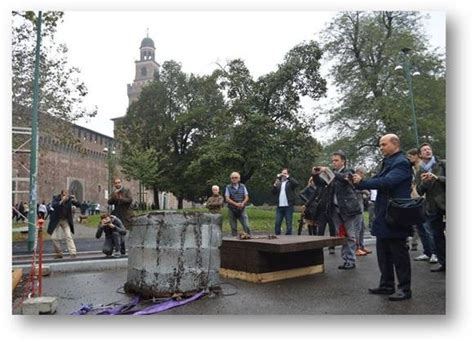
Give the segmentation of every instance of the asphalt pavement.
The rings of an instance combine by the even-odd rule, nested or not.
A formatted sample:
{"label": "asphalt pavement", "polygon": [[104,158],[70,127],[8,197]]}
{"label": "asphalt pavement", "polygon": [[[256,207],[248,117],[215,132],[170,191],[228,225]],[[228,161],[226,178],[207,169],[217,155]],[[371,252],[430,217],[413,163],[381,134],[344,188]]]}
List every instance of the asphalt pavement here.
{"label": "asphalt pavement", "polygon": [[[318,274],[263,284],[257,284],[231,279],[221,278],[222,294],[208,296],[183,306],[161,313],[168,315],[395,315],[444,315],[446,311],[446,296],[445,273],[430,273],[431,264],[425,262],[412,262],[412,283],[413,299],[399,302],[390,302],[385,295],[369,295],[367,288],[378,285],[379,274],[375,254],[358,257],[356,270],[340,270],[336,268],[341,263],[340,248],[336,248],[336,254],[330,255],[325,250],[325,273]],[[133,298],[121,292],[127,277],[127,269],[123,267],[118,269],[96,272],[54,272],[43,280],[43,295],[57,297],[58,301],[57,315],[67,315],[79,309],[82,304],[91,304],[95,306],[112,303],[128,303]],[[413,259],[420,252],[410,252]]]}

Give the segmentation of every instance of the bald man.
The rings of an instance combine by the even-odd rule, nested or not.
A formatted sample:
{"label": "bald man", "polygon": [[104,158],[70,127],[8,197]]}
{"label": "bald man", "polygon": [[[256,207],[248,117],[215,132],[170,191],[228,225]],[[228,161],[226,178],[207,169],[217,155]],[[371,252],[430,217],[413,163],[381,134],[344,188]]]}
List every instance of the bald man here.
{"label": "bald man", "polygon": [[[354,174],[353,181],[357,189],[374,189],[378,191],[375,203],[375,215],[371,232],[376,238],[377,261],[381,275],[378,287],[369,289],[370,294],[389,295],[389,300],[396,301],[411,299],[411,266],[406,239],[411,234],[411,230],[400,228],[390,227],[385,219],[389,198],[410,198],[412,175],[411,166],[409,161],[400,149],[400,139],[394,134],[387,134],[380,138],[379,143],[380,150],[384,157],[380,170],[373,178],[365,180],[358,174]],[[394,267],[399,283],[396,291],[395,283]]]}

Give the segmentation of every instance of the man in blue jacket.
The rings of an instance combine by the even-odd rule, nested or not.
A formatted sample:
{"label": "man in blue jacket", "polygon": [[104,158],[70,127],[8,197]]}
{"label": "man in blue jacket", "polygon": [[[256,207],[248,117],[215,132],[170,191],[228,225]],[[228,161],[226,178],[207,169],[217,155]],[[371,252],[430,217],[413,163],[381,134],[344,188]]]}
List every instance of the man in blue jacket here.
{"label": "man in blue jacket", "polygon": [[[372,179],[362,180],[362,176],[355,174],[352,179],[358,189],[374,189],[378,191],[375,203],[375,216],[372,227],[372,235],[376,236],[376,247],[378,264],[381,274],[380,282],[378,287],[368,289],[371,294],[389,294],[389,300],[398,301],[411,298],[411,265],[406,240],[412,231],[402,228],[389,227],[385,219],[389,198],[410,198],[412,175],[410,163],[400,148],[400,139],[394,134],[387,134],[380,138],[379,146],[384,157],[380,170]],[[395,284],[394,267],[399,281],[397,292],[395,290]]]}

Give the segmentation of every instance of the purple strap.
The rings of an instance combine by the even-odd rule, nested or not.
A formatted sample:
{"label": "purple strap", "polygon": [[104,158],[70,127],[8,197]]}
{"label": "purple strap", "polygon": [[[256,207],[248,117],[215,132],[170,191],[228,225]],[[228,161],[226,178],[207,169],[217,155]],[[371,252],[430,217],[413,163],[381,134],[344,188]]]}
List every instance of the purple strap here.
{"label": "purple strap", "polygon": [[[135,296],[130,303],[124,304],[114,307],[109,307],[101,310],[96,313],[96,315],[124,315],[128,314],[139,315],[147,315],[159,313],[167,310],[187,304],[204,296],[204,291],[201,291],[193,296],[183,300],[179,301],[173,299],[169,299],[165,301],[158,304],[152,305],[142,310],[134,309],[138,304],[140,300],[140,296]],[[91,304],[84,305],[84,303],[79,310],[70,314],[73,315],[86,315],[94,310]]]}
{"label": "purple strap", "polygon": [[104,309],[104,310],[98,312],[97,315],[116,315],[125,314],[133,308],[138,304],[140,300],[140,296],[135,296],[131,302],[126,304],[120,305],[116,307]]}
{"label": "purple strap", "polygon": [[153,305],[147,308],[137,312],[133,313],[133,315],[147,315],[159,313],[170,309],[184,305],[200,298],[204,295],[204,291],[202,291],[189,298],[179,301],[178,301],[171,299],[159,304]]}

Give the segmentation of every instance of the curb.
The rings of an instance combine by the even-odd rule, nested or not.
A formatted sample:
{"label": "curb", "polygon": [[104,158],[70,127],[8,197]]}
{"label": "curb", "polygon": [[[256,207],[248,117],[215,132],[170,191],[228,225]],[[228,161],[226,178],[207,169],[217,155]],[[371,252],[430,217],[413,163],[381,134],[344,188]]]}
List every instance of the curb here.
{"label": "curb", "polygon": [[[76,261],[57,263],[47,264],[51,272],[79,272],[102,271],[106,271],[110,270],[128,268],[128,258],[120,258],[118,259],[89,260],[85,261]],[[16,265],[12,266],[13,269],[31,268],[31,263],[26,264]]]}

